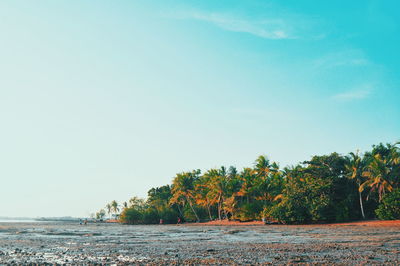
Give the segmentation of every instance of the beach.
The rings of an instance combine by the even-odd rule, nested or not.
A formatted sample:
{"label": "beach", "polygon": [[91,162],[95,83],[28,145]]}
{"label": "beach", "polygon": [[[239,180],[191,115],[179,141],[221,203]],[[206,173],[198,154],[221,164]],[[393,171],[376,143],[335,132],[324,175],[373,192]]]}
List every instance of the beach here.
{"label": "beach", "polygon": [[395,265],[400,263],[400,221],[371,222],[315,225],[263,225],[257,222],[250,224],[216,222],[204,224],[162,225],[126,225],[111,223],[91,223],[85,226],[74,223],[53,222],[25,223],[0,223],[0,264],[26,264],[30,263],[75,264],[79,263],[98,264],[148,264],[152,265],[169,264],[302,264],[335,264],[339,265],[350,264],[390,264]]}

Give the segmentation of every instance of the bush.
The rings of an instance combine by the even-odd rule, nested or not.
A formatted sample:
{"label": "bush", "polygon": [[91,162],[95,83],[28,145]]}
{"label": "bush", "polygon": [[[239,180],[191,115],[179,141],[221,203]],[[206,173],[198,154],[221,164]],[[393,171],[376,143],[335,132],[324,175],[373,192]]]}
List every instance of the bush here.
{"label": "bush", "polygon": [[260,219],[261,214],[262,210],[263,212],[262,203],[258,202],[255,202],[251,203],[246,203],[242,204],[239,209],[235,214],[234,220],[235,219],[237,219],[244,222],[245,221],[249,221],[257,219]]}
{"label": "bush", "polygon": [[311,219],[308,211],[302,202],[290,199],[284,199],[283,201],[276,205],[271,208],[266,216],[277,220],[282,223],[288,224],[309,222]]}
{"label": "bush", "polygon": [[134,208],[127,208],[125,209],[124,209],[120,216],[120,218],[121,222],[131,224],[138,224],[143,222],[143,214],[138,210]]}
{"label": "bush", "polygon": [[143,223],[146,224],[155,224],[159,223],[160,217],[157,211],[158,210],[156,210],[152,208],[148,208],[150,209],[146,209],[143,213]]}
{"label": "bush", "polygon": [[384,196],[376,211],[376,214],[379,219],[385,220],[389,220],[400,219],[400,189],[396,189],[389,193]]}
{"label": "bush", "polygon": [[161,211],[159,215],[160,218],[163,219],[164,223],[169,224],[173,224],[177,223],[179,215],[180,214],[176,211],[172,209],[165,209]]}

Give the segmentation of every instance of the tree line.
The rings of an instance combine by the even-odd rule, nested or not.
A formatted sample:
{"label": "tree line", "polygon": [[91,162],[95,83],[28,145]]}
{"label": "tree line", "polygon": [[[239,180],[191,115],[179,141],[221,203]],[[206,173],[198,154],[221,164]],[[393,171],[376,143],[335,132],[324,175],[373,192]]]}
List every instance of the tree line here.
{"label": "tree line", "polygon": [[[120,222],[135,224],[158,224],[161,218],[164,223],[176,223],[178,219],[182,221],[193,222],[228,219],[242,221],[264,219],[268,221],[288,224],[297,223],[337,222],[376,218],[385,219],[400,219],[400,143],[372,145],[372,150],[361,154],[357,152],[344,155],[336,153],[320,156],[313,156],[311,160],[281,169],[277,163],[271,161],[265,156],[259,156],[252,167],[247,167],[239,171],[234,166],[209,169],[203,173],[199,170],[195,170],[179,173],[172,179],[172,184],[150,189],[146,200],[135,197],[121,205]],[[107,208],[109,214],[113,212],[116,214],[120,209],[114,200]],[[99,212],[106,214],[104,210]]]}

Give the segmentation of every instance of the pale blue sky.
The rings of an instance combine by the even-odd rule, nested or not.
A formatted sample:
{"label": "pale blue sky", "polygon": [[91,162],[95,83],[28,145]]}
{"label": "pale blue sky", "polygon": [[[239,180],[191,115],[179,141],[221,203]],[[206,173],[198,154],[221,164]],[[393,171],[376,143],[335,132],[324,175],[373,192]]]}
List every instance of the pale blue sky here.
{"label": "pale blue sky", "polygon": [[260,0],[198,1],[187,0],[139,1],[29,1],[9,0],[0,2],[0,151],[1,168],[0,216],[85,216],[96,211],[113,199],[121,202],[135,195],[145,196],[150,188],[170,183],[175,173],[196,168],[205,169],[222,165],[250,166],[259,154],[265,154],[283,166],[308,159],[313,155],[334,152],[346,153],[358,149],[363,151],[380,142],[393,142],[400,139],[400,90],[399,86],[400,56],[399,1],[264,1]]}

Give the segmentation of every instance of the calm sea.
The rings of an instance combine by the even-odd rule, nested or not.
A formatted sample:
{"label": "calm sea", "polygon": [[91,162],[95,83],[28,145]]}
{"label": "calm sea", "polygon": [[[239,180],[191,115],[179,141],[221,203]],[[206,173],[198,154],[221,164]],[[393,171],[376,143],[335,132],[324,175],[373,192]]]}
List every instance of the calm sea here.
{"label": "calm sea", "polygon": [[41,222],[36,220],[30,219],[1,219],[0,217],[0,223],[30,223]]}

